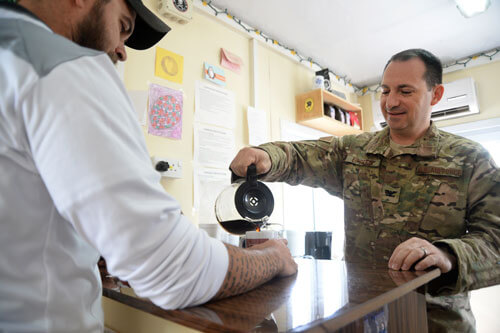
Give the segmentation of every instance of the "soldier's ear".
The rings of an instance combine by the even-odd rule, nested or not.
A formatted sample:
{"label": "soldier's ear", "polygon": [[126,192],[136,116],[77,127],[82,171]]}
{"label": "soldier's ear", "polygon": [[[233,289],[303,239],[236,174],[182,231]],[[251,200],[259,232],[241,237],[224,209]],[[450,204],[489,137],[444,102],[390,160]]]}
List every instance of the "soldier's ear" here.
{"label": "soldier's ear", "polygon": [[432,88],[432,95],[431,104],[432,106],[438,103],[441,99],[443,95],[444,91],[444,87],[442,84],[438,84]]}

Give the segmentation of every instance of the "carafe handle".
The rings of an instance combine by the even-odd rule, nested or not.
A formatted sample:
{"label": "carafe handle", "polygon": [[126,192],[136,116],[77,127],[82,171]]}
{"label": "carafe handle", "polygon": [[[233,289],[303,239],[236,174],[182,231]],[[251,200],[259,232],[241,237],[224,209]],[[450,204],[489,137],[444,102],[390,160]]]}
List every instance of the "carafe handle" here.
{"label": "carafe handle", "polygon": [[[256,185],[258,176],[257,178],[256,165],[252,164],[247,167],[247,172],[246,181],[250,183],[252,185]],[[237,175],[231,170],[231,183],[235,183],[239,180],[244,178]]]}

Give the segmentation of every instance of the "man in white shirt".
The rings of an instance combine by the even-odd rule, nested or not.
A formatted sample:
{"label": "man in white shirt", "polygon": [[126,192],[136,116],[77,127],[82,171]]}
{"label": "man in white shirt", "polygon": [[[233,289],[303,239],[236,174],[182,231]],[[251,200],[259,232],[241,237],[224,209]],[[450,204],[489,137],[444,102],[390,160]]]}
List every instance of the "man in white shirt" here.
{"label": "man in white shirt", "polygon": [[138,0],[22,0],[17,3],[0,0],[0,324],[0,332],[99,332],[103,330],[103,316],[101,306],[101,285],[97,264],[100,254],[105,258],[110,273],[129,282],[139,296],[150,298],[155,304],[167,309],[186,307],[247,291],[275,277],[295,274],[297,267],[283,241],[274,240],[247,250],[224,244],[201,232],[181,214],[179,204],[160,186],[158,173],[152,168],[147,149],[130,101],[112,63],[126,60],[125,45],[137,49],[150,48],[170,29]]}

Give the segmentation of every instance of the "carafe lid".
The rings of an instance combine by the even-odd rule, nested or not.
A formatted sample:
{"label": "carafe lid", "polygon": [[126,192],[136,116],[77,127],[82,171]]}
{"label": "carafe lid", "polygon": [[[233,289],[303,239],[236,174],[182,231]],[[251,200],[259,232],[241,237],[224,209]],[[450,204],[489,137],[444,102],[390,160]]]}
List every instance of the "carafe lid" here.
{"label": "carafe lid", "polygon": [[[248,166],[246,180],[237,188],[234,199],[236,208],[239,214],[244,218],[252,220],[261,220],[270,216],[274,208],[274,199],[271,191],[265,184],[257,180],[256,165],[252,164]],[[233,183],[236,179],[236,178],[233,172],[232,179]]]}

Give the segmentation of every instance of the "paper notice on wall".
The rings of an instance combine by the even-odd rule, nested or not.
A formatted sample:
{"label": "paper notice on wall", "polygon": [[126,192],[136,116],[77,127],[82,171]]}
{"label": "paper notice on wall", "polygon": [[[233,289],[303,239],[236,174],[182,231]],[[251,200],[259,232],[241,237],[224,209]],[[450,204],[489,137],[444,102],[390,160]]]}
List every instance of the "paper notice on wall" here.
{"label": "paper notice on wall", "polygon": [[234,131],[230,129],[198,123],[194,123],[194,162],[200,165],[213,167],[217,168],[228,169],[230,163],[235,155],[235,146]]}
{"label": "paper notice on wall", "polygon": [[249,139],[249,144],[255,146],[265,143],[269,142],[269,135],[268,130],[267,117],[266,112],[249,106],[247,112],[248,127]]}
{"label": "paper notice on wall", "polygon": [[145,126],[146,124],[146,117],[148,106],[148,91],[146,90],[132,90],[127,92],[132,102],[140,125]]}
{"label": "paper notice on wall", "polygon": [[214,85],[197,81],[195,87],[195,121],[206,123],[232,129],[235,127],[235,98],[233,92],[223,88],[214,86]]}
{"label": "paper notice on wall", "polygon": [[215,203],[217,196],[230,184],[231,172],[227,169],[219,169],[196,166],[194,169],[193,182],[194,180],[194,208],[198,213],[199,221],[198,219],[199,224],[217,223],[215,212]]}

